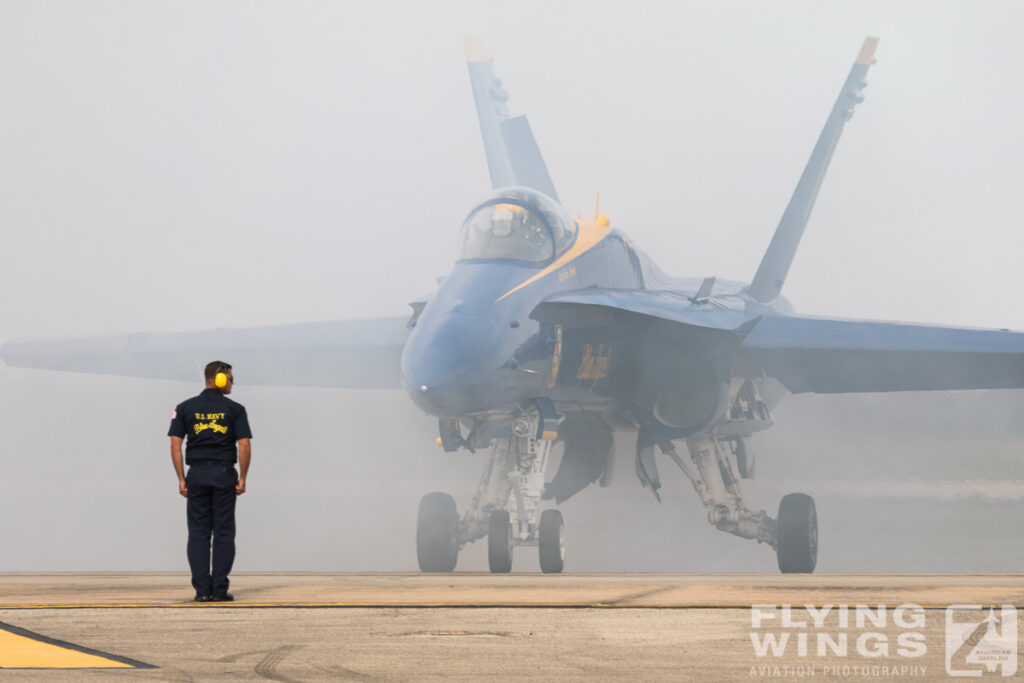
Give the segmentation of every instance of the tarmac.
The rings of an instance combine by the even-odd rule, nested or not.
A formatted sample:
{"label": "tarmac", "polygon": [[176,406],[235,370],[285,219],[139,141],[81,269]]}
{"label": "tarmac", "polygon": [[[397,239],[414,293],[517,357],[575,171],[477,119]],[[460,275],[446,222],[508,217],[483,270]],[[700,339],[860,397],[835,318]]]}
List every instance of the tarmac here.
{"label": "tarmac", "polygon": [[994,667],[988,677],[1014,672],[1020,630],[1014,607],[1024,608],[1024,575],[719,575],[359,574],[243,573],[232,576],[235,603],[193,603],[187,574],[161,574],[0,574],[0,669],[0,679],[94,681],[132,679],[174,681],[483,680],[793,680],[952,680],[951,675]]}

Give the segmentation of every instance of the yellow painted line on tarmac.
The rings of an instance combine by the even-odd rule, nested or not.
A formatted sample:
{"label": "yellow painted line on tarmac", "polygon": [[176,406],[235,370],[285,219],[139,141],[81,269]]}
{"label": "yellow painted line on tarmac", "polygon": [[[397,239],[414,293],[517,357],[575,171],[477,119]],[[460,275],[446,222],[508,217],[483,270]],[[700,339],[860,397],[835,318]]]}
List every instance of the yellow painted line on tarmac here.
{"label": "yellow painted line on tarmac", "polygon": [[[468,609],[655,609],[661,610],[678,609],[694,610],[705,609],[724,609],[751,610],[754,606],[791,605],[806,606],[822,609],[839,603],[810,602],[797,600],[789,601],[770,600],[747,603],[725,602],[701,602],[697,603],[671,602],[635,602],[611,600],[594,602],[511,602],[507,601],[481,602],[238,602],[211,604],[177,603],[90,603],[68,604],[0,604],[0,610],[55,610],[100,609],[235,609],[243,608],[264,609],[304,609],[337,608],[391,609],[395,608]],[[945,610],[955,603],[915,603],[904,599],[875,601],[870,604],[895,607],[909,602],[926,610]],[[981,604],[981,609],[996,608],[1011,604],[1019,609],[1024,609],[1024,605],[1007,602]],[[6,627],[0,623],[0,630]]]}
{"label": "yellow painted line on tarmac", "polygon": [[93,650],[51,638],[6,624],[0,623],[0,669],[80,669],[103,668],[107,669],[122,668],[155,668],[150,665],[133,660]]}

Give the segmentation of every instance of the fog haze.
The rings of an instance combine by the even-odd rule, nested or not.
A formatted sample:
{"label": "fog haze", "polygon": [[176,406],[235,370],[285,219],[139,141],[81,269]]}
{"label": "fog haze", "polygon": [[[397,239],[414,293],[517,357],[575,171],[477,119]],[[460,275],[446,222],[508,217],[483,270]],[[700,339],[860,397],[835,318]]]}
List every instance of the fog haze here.
{"label": "fog haze", "polygon": [[[177,331],[404,314],[453,265],[458,227],[476,200],[490,189],[460,36],[481,35],[510,94],[510,112],[527,114],[566,210],[591,215],[598,190],[603,211],[670,274],[750,280],[865,35],[882,38],[863,102],[845,131],[783,292],[801,313],[1024,329],[1022,201],[1024,133],[1020,126],[1023,6],[1012,2],[504,3],[0,2],[0,231],[0,340],[142,331]],[[772,513],[782,493],[805,489],[819,500],[822,571],[1019,571],[1024,555],[1018,521],[1024,511],[1024,391],[788,398],[777,412],[778,427],[754,438],[762,505]],[[164,436],[173,406],[200,389],[194,384],[1,368],[0,427],[4,436],[0,570],[184,570],[185,519]],[[415,508],[422,493],[446,489],[465,507],[485,462],[479,455],[443,455],[433,444],[437,426],[399,393],[248,387],[245,367],[237,367],[235,398],[248,406],[255,435],[249,491],[239,502],[239,570],[414,570]],[[774,571],[774,553],[712,530],[687,482],[661,462],[666,498],[660,507],[634,478],[630,438],[618,434],[618,473],[611,489],[589,489],[565,505],[571,571]],[[486,569],[483,542],[465,551],[459,569]],[[536,556],[521,548],[514,569],[534,571]]]}

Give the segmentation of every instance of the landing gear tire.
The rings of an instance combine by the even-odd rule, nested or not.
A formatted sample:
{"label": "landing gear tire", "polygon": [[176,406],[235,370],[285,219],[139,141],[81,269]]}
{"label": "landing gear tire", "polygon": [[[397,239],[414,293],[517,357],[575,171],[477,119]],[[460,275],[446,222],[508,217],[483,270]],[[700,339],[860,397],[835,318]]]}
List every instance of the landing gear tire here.
{"label": "landing gear tire", "polygon": [[511,570],[513,554],[512,532],[509,512],[505,510],[493,510],[489,518],[488,543],[488,557],[490,572],[495,573],[507,573]]}
{"label": "landing gear tire", "polygon": [[417,528],[417,559],[421,571],[432,573],[453,571],[457,563],[458,547],[456,538],[458,519],[455,501],[451,496],[445,493],[436,492],[425,495],[420,501]]}
{"label": "landing gear tire", "polygon": [[542,512],[539,524],[539,535],[538,539],[540,566],[543,573],[561,573],[564,567],[565,551],[565,531],[563,518],[559,510],[549,509]]}
{"label": "landing gear tire", "polygon": [[812,573],[816,565],[818,537],[815,503],[811,497],[802,493],[792,493],[783,497],[779,506],[777,526],[777,557],[779,569],[783,573]]}

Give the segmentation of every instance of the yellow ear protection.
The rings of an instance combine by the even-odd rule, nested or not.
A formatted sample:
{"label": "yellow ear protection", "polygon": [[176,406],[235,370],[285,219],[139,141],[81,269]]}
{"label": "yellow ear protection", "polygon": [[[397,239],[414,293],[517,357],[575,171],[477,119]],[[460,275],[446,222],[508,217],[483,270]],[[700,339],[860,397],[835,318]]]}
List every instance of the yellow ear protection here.
{"label": "yellow ear protection", "polygon": [[223,368],[216,374],[214,382],[216,387],[223,389],[227,386],[228,382],[228,375],[223,371],[227,368]]}

